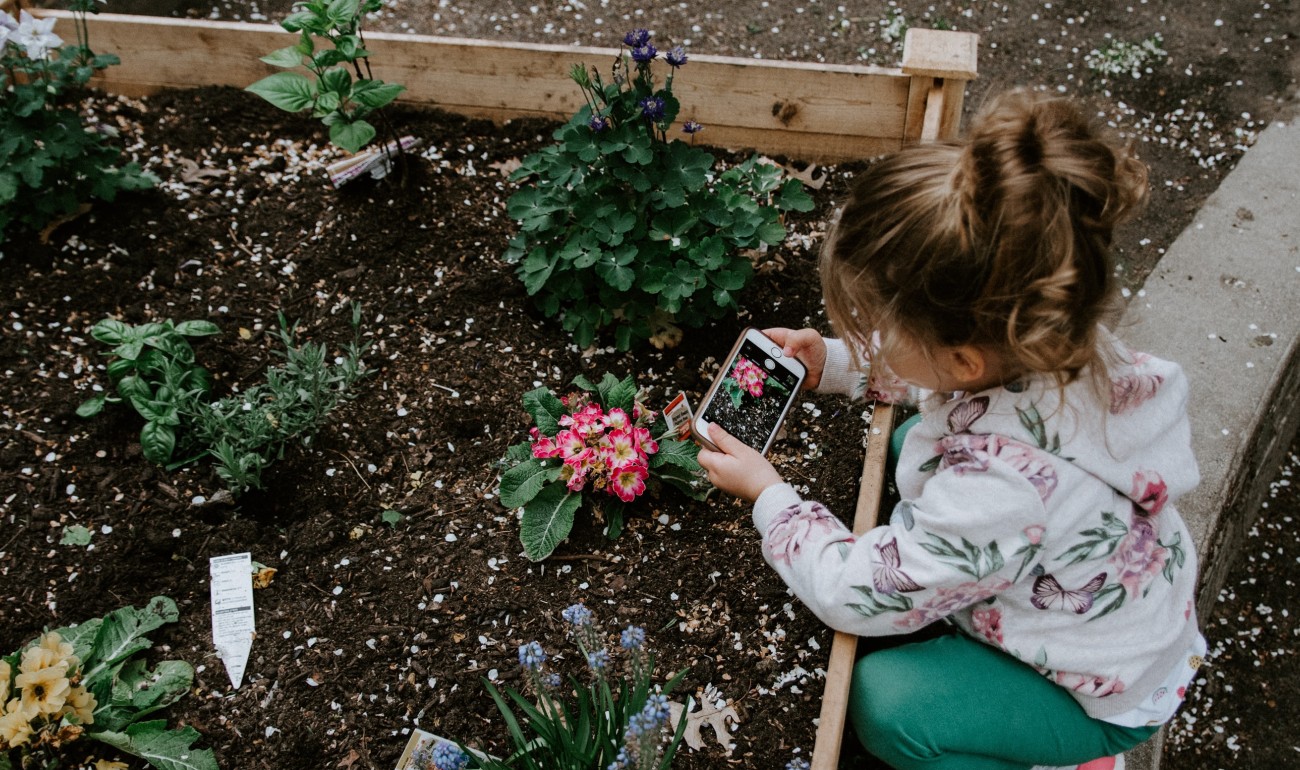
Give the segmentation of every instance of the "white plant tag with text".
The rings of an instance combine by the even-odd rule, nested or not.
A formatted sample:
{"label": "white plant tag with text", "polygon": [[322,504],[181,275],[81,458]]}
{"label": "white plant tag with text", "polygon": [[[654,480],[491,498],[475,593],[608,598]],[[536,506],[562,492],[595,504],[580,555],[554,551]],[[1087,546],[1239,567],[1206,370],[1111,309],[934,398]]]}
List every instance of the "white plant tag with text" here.
{"label": "white plant tag with text", "polygon": [[225,666],[233,689],[240,687],[250,653],[255,630],[251,554],[247,552],[210,558],[212,629],[215,647]]}

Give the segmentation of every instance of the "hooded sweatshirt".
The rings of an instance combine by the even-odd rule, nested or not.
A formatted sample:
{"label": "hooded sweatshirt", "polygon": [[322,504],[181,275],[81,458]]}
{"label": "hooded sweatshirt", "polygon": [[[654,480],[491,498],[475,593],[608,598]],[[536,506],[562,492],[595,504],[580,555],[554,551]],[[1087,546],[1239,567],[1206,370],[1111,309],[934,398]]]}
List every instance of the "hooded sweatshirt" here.
{"label": "hooded sweatshirt", "polygon": [[[755,503],[753,521],[763,538],[763,555],[802,601],[828,626],[864,637],[905,633],[945,618],[973,638],[1007,652],[1068,690],[1091,717],[1130,723],[1135,713],[1167,721],[1199,662],[1191,653],[1204,650],[1193,605],[1197,565],[1191,536],[1172,502],[1199,482],[1190,444],[1186,380],[1179,366],[1126,348],[1104,329],[1110,392],[1099,394],[1088,371],[1062,390],[1051,376],[1029,376],[1003,386],[968,394],[920,393],[922,420],[906,436],[896,471],[900,498],[887,523],[856,536],[818,503],[804,500],[786,483],[767,488]],[[846,347],[837,340],[828,340],[828,358],[819,391],[871,396],[901,391],[852,367]]]}

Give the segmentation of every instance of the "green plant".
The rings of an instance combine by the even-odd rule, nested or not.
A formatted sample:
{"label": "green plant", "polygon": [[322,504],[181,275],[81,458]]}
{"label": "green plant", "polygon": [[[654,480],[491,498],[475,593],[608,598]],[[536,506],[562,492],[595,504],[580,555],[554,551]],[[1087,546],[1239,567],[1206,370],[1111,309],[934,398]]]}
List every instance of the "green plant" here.
{"label": "green plant", "polygon": [[[590,345],[600,330],[613,326],[615,345],[627,350],[636,339],[671,345],[680,337],[680,327],[697,327],[738,307],[737,296],[752,276],[753,264],[744,251],[781,243],[787,235],[781,212],[811,210],[814,204],[797,180],[782,181],[782,170],[755,157],[718,173],[710,152],[666,135],[681,109],[672,91],[673,75],[688,59],[679,46],[664,57],[671,71],[660,87],[651,69],[659,54],[645,29],[628,33],[608,85],[596,70],[575,65],[571,73],[587,102],[554,136],[556,143],[526,158],[510,179],[526,183],[508,200],[508,213],[521,227],[504,254],[544,315],[558,317],[580,346]],[[688,120],[681,130],[692,135],[702,127]]]}
{"label": "green plant", "polygon": [[241,392],[211,401],[212,376],[197,363],[186,337],[217,334],[217,326],[206,321],[162,322],[132,326],[108,318],[92,327],[92,336],[112,347],[107,371],[115,393],[98,394],[79,405],[78,415],[92,418],[108,403],[128,401],[146,421],[139,437],[145,458],[173,469],[209,456],[214,461],[217,474],[234,494],[260,487],[262,471],[282,455],[287,444],[296,439],[307,445],[326,418],[341,402],[354,396],[352,386],[369,373],[360,360],[369,343],[359,343],[360,307],[353,305],[353,339],[334,363],[329,363],[324,345],[295,341],[297,323],[289,324],[281,313],[277,333],[284,349],[285,364],[267,368],[264,380]]}
{"label": "green plant", "polygon": [[1163,40],[1161,34],[1157,33],[1136,44],[1121,40],[1112,40],[1102,48],[1091,51],[1085,58],[1085,63],[1088,69],[1104,78],[1128,74],[1135,79],[1139,79],[1144,72],[1150,73],[1152,64],[1157,63],[1168,57],[1168,53],[1162,48]]}
{"label": "green plant", "polygon": [[70,7],[75,14],[78,43],[61,48],[63,40],[53,32],[54,18],[38,19],[21,10],[17,19],[0,10],[0,244],[12,225],[35,232],[64,217],[74,214],[91,197],[112,202],[119,191],[148,188],[158,181],[134,162],[122,163],[121,152],[110,143],[115,131],[106,125],[85,125],[77,105],[92,74],[120,61],[114,54],[95,54],[89,47],[85,13],[98,13],[95,0],[72,0]]}
{"label": "green plant", "polygon": [[425,770],[461,770],[466,767],[487,770],[663,770],[670,767],[685,730],[688,708],[684,709],[673,726],[667,697],[686,674],[685,669],[672,676],[663,686],[651,686],[655,658],[645,647],[645,629],[631,625],[619,635],[619,646],[626,657],[623,675],[611,683],[613,663],[604,634],[585,605],[575,604],[564,610],[563,616],[569,624],[569,635],[588,666],[589,682],[570,676],[567,690],[575,696],[576,704],[564,702],[560,675],[545,671],[549,657],[536,640],[519,647],[519,661],[536,702],[511,687],[502,692],[488,680],[484,682],[509,732],[514,751],[503,761],[446,741],[437,742],[415,759],[415,767]]}
{"label": "green plant", "polygon": [[166,720],[143,718],[174,703],[190,689],[195,671],[189,663],[177,660],[162,661],[151,671],[139,654],[153,647],[144,634],[178,619],[177,605],[167,597],[154,597],[144,609],[126,607],[85,623],[50,631],[11,654],[0,658],[0,768],[60,768],[64,747],[85,737],[141,758],[159,770],[217,770],[212,750],[191,748],[200,735],[191,727],[167,730]]}
{"label": "green plant", "polygon": [[597,521],[605,521],[609,538],[616,538],[623,528],[624,508],[646,492],[649,484],[668,484],[699,500],[708,490],[701,480],[697,444],[668,434],[664,418],[642,406],[632,377],[620,380],[607,372],[597,385],[580,375],[571,383],[578,389],[561,398],[543,387],[525,393],[522,402],[534,421],[529,440],[511,446],[501,464],[508,467],[500,477],[500,502],[508,508],[523,508],[520,535],[527,558],[536,561],[546,558],[571,531],[577,510],[587,501]]}
{"label": "green plant", "polygon": [[[297,45],[279,49],[261,58],[263,62],[286,69],[305,67],[313,77],[297,72],[278,72],[251,84],[246,89],[287,112],[309,111],[329,128],[330,142],[354,154],[376,137],[377,129],[366,118],[372,114],[378,115],[390,142],[396,141],[396,151],[401,153],[401,144],[382,109],[406,89],[402,85],[386,83],[373,77],[360,26],[365,14],[377,11],[382,7],[381,0],[313,0],[294,4],[295,12],[281,22],[283,29],[300,34]],[[317,48],[318,38],[330,46]]]}

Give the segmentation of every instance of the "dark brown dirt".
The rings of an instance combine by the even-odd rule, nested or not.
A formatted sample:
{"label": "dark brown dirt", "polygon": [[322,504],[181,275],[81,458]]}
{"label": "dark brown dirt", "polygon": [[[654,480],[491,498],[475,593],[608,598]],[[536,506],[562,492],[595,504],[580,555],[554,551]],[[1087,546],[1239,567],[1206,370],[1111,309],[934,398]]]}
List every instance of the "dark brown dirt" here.
{"label": "dark brown dirt", "polygon": [[[403,190],[369,182],[334,192],[319,167],[327,152],[320,127],[232,90],[202,90],[101,107],[166,187],[102,206],[55,231],[48,244],[22,238],[4,245],[0,460],[0,650],[11,650],[47,627],[75,622],[163,593],[178,600],[183,619],[153,638],[201,669],[194,693],[166,712],[171,722],[195,725],[225,768],[391,768],[413,726],[501,748],[504,733],[480,681],[493,670],[505,684],[517,684],[515,646],[534,639],[565,652],[559,610],[584,600],[611,630],[629,622],[645,626],[664,672],[689,666],[688,691],[713,683],[741,712],[735,751],[683,754],[676,768],[773,768],[811,750],[829,636],[763,563],[744,507],[723,499],[697,504],[667,493],[630,518],[622,538],[609,542],[589,520],[542,566],[521,557],[515,518],[495,501],[496,459],[527,430],[519,396],[539,383],[561,389],[575,374],[634,374],[660,405],[680,389],[697,399],[737,330],[746,325],[822,325],[813,256],[825,216],[854,169],[834,170],[814,212],[792,222],[809,247],[791,241],[746,292],[743,316],[687,336],[673,351],[578,351],[557,327],[534,313],[500,254],[512,229],[503,205],[513,188],[494,167],[543,146],[550,128],[529,122],[499,126],[438,114],[401,114],[399,124],[433,152],[414,166]],[[980,79],[970,88],[969,107],[1013,84],[1066,87],[1135,141],[1152,170],[1152,207],[1118,239],[1123,281],[1133,291],[1288,92],[1297,13],[1291,1],[1211,7],[1159,1],[1092,10],[1076,3],[922,4],[898,3],[914,24],[943,23],[982,34]],[[211,319],[224,331],[196,348],[223,388],[252,384],[274,359],[268,334],[278,309],[299,320],[305,337],[340,346],[347,338],[347,304],[361,301],[376,374],[307,449],[294,447],[238,505],[206,503],[221,486],[206,466],[167,473],[139,457],[137,418],[121,407],[87,423],[72,413],[94,383],[105,384],[101,352],[87,331],[97,320]],[[494,12],[423,1],[384,10],[373,28],[545,42],[611,45],[634,25],[702,53],[889,64],[897,49],[881,37],[883,10],[856,17],[820,3],[721,2],[704,11],[679,3],[638,12],[630,3],[503,4]],[[851,510],[862,456],[861,406],[802,397],[775,458],[789,478],[843,514]],[[233,693],[210,641],[206,560],[245,550],[280,573],[257,596],[259,635],[243,686]],[[1101,81],[1087,72],[1083,57],[1109,35],[1133,42],[1160,31],[1171,57],[1151,76]],[[279,19],[288,3],[180,5],[175,15]],[[78,523],[94,531],[93,548],[60,545],[63,529]],[[1187,751],[1172,768],[1209,769]],[[776,682],[799,667],[814,674],[777,688]],[[404,514],[395,527],[379,519],[389,507]],[[216,173],[186,175],[184,158]]]}

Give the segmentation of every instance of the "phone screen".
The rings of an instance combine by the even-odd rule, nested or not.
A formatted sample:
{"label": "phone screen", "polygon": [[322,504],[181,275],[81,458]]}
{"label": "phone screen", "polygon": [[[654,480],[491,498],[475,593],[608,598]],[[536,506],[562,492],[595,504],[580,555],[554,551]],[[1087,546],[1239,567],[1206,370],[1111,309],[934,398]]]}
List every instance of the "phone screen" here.
{"label": "phone screen", "polygon": [[799,385],[799,375],[782,365],[752,342],[745,339],[701,416],[704,420],[718,425],[747,445],[763,451],[778,426],[788,404]]}

